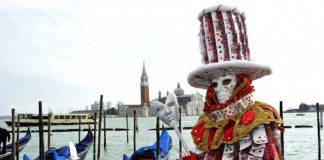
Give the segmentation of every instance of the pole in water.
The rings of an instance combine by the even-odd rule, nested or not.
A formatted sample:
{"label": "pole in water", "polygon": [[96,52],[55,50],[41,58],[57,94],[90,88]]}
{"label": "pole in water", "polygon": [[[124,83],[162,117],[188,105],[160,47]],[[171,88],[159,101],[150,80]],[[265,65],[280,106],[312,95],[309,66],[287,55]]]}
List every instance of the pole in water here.
{"label": "pole in water", "polygon": [[105,111],[107,110],[103,111],[104,115],[104,149],[106,149],[106,119],[107,113],[106,115],[107,112]]}
{"label": "pole in water", "polygon": [[136,114],[135,113],[136,117],[135,115],[136,121],[135,119],[136,124],[135,122],[136,128],[137,133],[139,128],[138,127],[138,118]]}
{"label": "pole in water", "polygon": [[39,149],[40,159],[43,160],[45,159],[44,150],[44,137],[43,122],[42,107],[42,101],[39,101],[38,105],[39,107]]}
{"label": "pole in water", "polygon": [[134,125],[133,140],[133,147],[135,153],[136,150],[136,110],[133,110]]}
{"label": "pole in water", "polygon": [[[13,144],[12,149],[12,154],[13,160],[16,160],[16,155],[15,157],[16,153],[16,144],[15,140],[16,142],[15,135],[15,126],[16,128],[15,119],[15,110],[16,109],[12,108],[12,118],[11,116],[12,120],[12,146]],[[4,145],[3,147],[5,147]]]}
{"label": "pole in water", "polygon": [[98,140],[98,148],[97,159],[100,160],[100,153],[101,147],[100,149],[101,141],[101,128],[102,130],[101,126],[102,127],[101,123],[102,125],[102,120],[103,104],[103,95],[101,95],[100,98],[100,102],[99,117],[99,125]]}
{"label": "pole in water", "polygon": [[51,111],[48,115],[48,149],[50,149],[51,143],[51,122],[52,114]]}
{"label": "pole in water", "polygon": [[[281,141],[282,153],[284,157],[284,133],[282,132],[280,132],[281,137],[280,138]],[[280,101],[280,116],[282,119],[283,121],[283,101]],[[282,122],[281,127],[284,127],[284,123],[283,124]]]}
{"label": "pole in water", "polygon": [[316,103],[317,115],[317,130],[318,134],[317,132],[318,136],[318,160],[322,159],[321,158],[321,143],[320,130],[320,126],[319,122],[320,124],[319,117],[319,103]]}
{"label": "pole in water", "polygon": [[96,139],[97,135],[96,137],[96,132],[97,126],[96,128],[97,124],[96,126],[97,120],[96,122],[97,116],[97,112],[95,112],[94,115],[94,138],[93,153],[93,160],[97,159],[96,158]]}
{"label": "pole in water", "polygon": [[128,129],[129,131],[128,124],[128,113],[126,109],[126,127],[127,141],[128,144],[129,140],[129,136]]}
{"label": "pole in water", "polygon": [[[180,106],[179,108],[179,131],[181,134],[181,120],[182,116],[181,115],[182,110]],[[182,156],[182,144],[180,138],[179,140],[179,156],[180,160]]]}
{"label": "pole in water", "polygon": [[82,140],[80,139],[81,135],[81,116],[80,115],[78,119],[79,121],[78,135],[78,142],[79,142]]}
{"label": "pole in water", "polygon": [[158,115],[156,118],[156,144],[157,142],[156,150],[156,154],[157,160],[161,159],[160,158],[159,156],[160,148],[160,135],[159,131],[160,129],[160,125],[159,120],[160,122]]}
{"label": "pole in water", "polygon": [[16,146],[16,152],[17,150],[16,155],[16,160],[19,160],[19,139],[20,125],[20,118],[18,113],[17,115],[17,131]]}
{"label": "pole in water", "polygon": [[320,121],[321,127],[322,129],[323,127],[323,108],[321,108],[320,111],[320,117],[321,123]]}

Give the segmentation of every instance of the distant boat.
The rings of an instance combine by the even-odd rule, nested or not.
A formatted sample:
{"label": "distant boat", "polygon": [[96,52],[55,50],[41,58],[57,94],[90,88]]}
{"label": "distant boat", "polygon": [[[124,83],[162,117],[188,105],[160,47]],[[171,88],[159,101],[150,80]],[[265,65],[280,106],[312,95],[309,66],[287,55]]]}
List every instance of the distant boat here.
{"label": "distant boat", "polygon": [[172,141],[171,137],[165,129],[163,129],[161,134],[160,137],[160,147],[159,158],[156,158],[156,145],[158,144],[154,143],[153,145],[149,146],[142,147],[136,150],[131,156],[132,157],[128,157],[125,155],[123,155],[123,160],[158,160],[156,159],[163,160],[168,160],[169,156],[169,152],[172,147]]}
{"label": "distant boat", "polygon": [[[18,146],[19,146],[18,148],[18,152],[20,152],[27,144],[30,141],[31,137],[31,132],[29,128],[28,127],[27,133],[23,137],[19,139]],[[6,160],[13,159],[12,156],[12,147],[13,147],[12,143],[6,145],[6,152],[5,154],[1,154],[0,152],[0,160]],[[0,151],[2,151],[2,149],[0,146]]]}
{"label": "distant boat", "polygon": [[[75,148],[77,153],[77,157],[79,157],[79,160],[84,160],[89,150],[92,145],[94,140],[94,136],[91,130],[90,128],[87,134],[79,143],[75,144]],[[71,158],[70,149],[71,148],[67,145],[59,148],[52,148],[48,149],[45,153],[45,159],[48,160],[67,160]],[[31,160],[26,154],[23,156],[23,160]],[[38,156],[37,158],[33,160],[40,160],[40,158]]]}
{"label": "distant boat", "polygon": [[[86,114],[52,114],[51,119],[51,125],[72,125],[79,124],[79,118],[81,122],[81,124],[92,124],[95,122],[94,121],[90,115]],[[38,126],[39,124],[39,115],[37,114],[19,114],[20,127],[21,126]],[[46,114],[47,115],[43,115],[43,123],[44,125],[48,125],[48,117],[50,117]],[[10,126],[12,125],[12,121],[10,120],[6,120],[8,121],[5,121],[8,126]]]}
{"label": "distant boat", "polygon": [[303,113],[297,113],[296,116],[305,116],[305,114]]}

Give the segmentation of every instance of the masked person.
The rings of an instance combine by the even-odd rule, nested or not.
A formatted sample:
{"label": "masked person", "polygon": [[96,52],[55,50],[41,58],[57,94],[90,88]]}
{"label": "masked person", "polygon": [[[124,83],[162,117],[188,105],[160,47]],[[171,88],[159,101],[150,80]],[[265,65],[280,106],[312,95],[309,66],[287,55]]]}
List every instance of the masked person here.
{"label": "masked person", "polygon": [[270,67],[251,61],[248,43],[245,21],[245,16],[242,12],[235,8],[221,5],[205,9],[199,14],[200,28],[200,46],[203,63],[204,64],[189,74],[188,81],[191,86],[198,88],[207,89],[203,111],[204,111],[191,131],[192,138],[196,148],[192,150],[191,154],[181,159],[218,160],[279,160],[283,159],[281,151],[279,125],[283,122],[276,110],[271,106],[265,103],[254,100],[252,94],[255,91],[252,85],[252,81],[272,73]]}
{"label": "masked person", "polygon": [[9,143],[10,139],[10,135],[9,132],[5,129],[0,127],[0,148],[1,146],[1,142],[2,144],[2,152],[0,153],[5,154],[6,152],[6,144],[7,140]]}

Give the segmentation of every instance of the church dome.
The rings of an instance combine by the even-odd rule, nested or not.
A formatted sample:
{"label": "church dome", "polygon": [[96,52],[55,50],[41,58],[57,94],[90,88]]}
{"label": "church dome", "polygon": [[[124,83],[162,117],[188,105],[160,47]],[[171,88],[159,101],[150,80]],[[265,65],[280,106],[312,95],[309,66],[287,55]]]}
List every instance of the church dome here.
{"label": "church dome", "polygon": [[179,82],[177,86],[177,87],[174,91],[174,92],[176,95],[177,96],[183,96],[184,94],[184,90],[181,88]]}

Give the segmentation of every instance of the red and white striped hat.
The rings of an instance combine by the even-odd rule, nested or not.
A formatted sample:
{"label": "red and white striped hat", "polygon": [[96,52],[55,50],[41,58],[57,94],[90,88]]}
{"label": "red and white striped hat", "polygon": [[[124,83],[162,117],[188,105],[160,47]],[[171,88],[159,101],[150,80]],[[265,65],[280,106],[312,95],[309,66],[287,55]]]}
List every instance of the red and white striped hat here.
{"label": "red and white striped hat", "polygon": [[188,77],[189,84],[194,87],[207,89],[211,84],[212,79],[229,74],[246,74],[251,75],[254,80],[270,74],[272,72],[270,66],[259,64],[253,61],[251,61],[249,49],[245,21],[245,17],[244,13],[235,8],[222,5],[217,6],[205,9],[200,13],[198,18],[200,22],[200,47],[203,65],[190,73]]}

